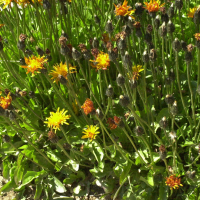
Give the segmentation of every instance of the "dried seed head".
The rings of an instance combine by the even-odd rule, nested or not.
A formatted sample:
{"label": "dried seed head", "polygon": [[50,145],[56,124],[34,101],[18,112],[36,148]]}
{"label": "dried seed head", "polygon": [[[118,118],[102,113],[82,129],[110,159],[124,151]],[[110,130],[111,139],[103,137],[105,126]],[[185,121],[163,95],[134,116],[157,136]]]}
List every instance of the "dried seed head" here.
{"label": "dried seed head", "polygon": [[154,21],[155,28],[158,30],[160,26],[160,17],[161,16],[157,15]]}
{"label": "dried seed head", "polygon": [[142,14],[144,10],[143,4],[141,3],[136,3],[135,6],[135,15],[139,15],[138,16],[142,15]]}
{"label": "dried seed head", "polygon": [[96,15],[94,15],[94,19],[96,24],[100,24],[100,18]]}
{"label": "dried seed head", "polygon": [[172,3],[168,10],[168,14],[170,18],[173,18],[174,16],[174,4]]}
{"label": "dried seed head", "polygon": [[128,52],[129,51],[126,51],[124,56],[123,59],[124,63],[126,66],[127,67],[132,67],[132,64],[130,56]]}
{"label": "dried seed head", "polygon": [[92,43],[93,48],[97,48],[98,50],[99,46],[99,42],[95,36]]}
{"label": "dried seed head", "polygon": [[164,117],[160,120],[159,124],[162,129],[166,129],[168,126],[168,122],[166,117]]}
{"label": "dried seed head", "polygon": [[118,76],[116,80],[118,85],[118,86],[122,87],[125,83],[125,79],[122,74],[118,74]]}
{"label": "dried seed head", "polygon": [[51,7],[51,5],[49,1],[47,0],[43,0],[43,7],[45,10],[49,10]]}
{"label": "dried seed head", "polygon": [[181,49],[181,44],[179,40],[177,39],[179,38],[175,38],[175,40],[174,40],[172,45],[174,50],[175,51],[179,52]]}
{"label": "dried seed head", "polygon": [[171,34],[172,33],[175,31],[175,26],[170,19],[167,25],[167,32]]}
{"label": "dried seed head", "polygon": [[19,93],[21,97],[23,97],[27,95],[27,92],[25,91],[20,91]]}
{"label": "dried seed head", "polygon": [[162,144],[159,148],[159,151],[160,159],[164,160],[165,159],[167,155],[165,146],[163,145]]}
{"label": "dried seed head", "polygon": [[3,142],[8,143],[10,142],[10,137],[7,135],[3,135]]}
{"label": "dried seed head", "polygon": [[173,73],[173,69],[171,69],[169,75],[170,80],[173,82],[174,81],[176,77],[174,71]]}
{"label": "dried seed head", "polygon": [[114,116],[114,123],[120,128],[124,128],[125,125],[123,121],[122,117],[120,117]]}
{"label": "dried seed head", "polygon": [[151,49],[150,52],[150,53],[149,57],[151,62],[155,62],[157,57],[157,53],[156,53],[155,49]]}
{"label": "dried seed head", "polygon": [[148,62],[149,61],[149,57],[148,52],[146,49],[143,53],[142,59],[144,63]]}
{"label": "dried seed head", "polygon": [[39,56],[40,54],[41,58],[44,54],[44,51],[40,48],[37,46],[36,45],[36,50]]}
{"label": "dried seed head", "polygon": [[165,37],[167,34],[167,29],[166,24],[164,21],[163,23],[159,29],[159,32],[161,37]]}
{"label": "dried seed head", "polygon": [[52,131],[49,131],[48,133],[48,137],[51,142],[53,143],[57,143],[59,139],[58,138],[56,135],[56,133]]}
{"label": "dried seed head", "polygon": [[141,24],[138,20],[138,22],[136,22],[133,24],[136,29],[140,29],[141,28]]}
{"label": "dried seed head", "polygon": [[30,91],[29,93],[29,97],[32,98],[36,97],[35,96],[35,95],[34,91]]}
{"label": "dried seed head", "polygon": [[173,104],[174,100],[174,99],[173,95],[168,94],[167,96],[166,94],[165,100],[166,104],[171,104],[169,105]]}
{"label": "dried seed head", "polygon": [[110,20],[108,20],[105,27],[106,32],[111,33],[113,32],[113,28],[112,21]]}
{"label": "dried seed head", "polygon": [[170,109],[171,114],[174,116],[178,114],[178,110],[177,101],[174,101],[174,102]]}
{"label": "dried seed head", "polygon": [[74,60],[80,60],[82,56],[80,52],[73,47],[72,50],[72,56]]}
{"label": "dried seed head", "polygon": [[184,51],[187,51],[187,43],[182,40],[181,41],[181,46]]}
{"label": "dried seed head", "polygon": [[[63,29],[61,32],[61,37],[59,38],[63,37],[65,37],[67,42],[68,38],[69,39],[68,35]],[[59,39],[59,40],[60,40],[61,39]],[[65,41],[65,43],[66,43],[66,42]]]}
{"label": "dried seed head", "polygon": [[111,98],[113,97],[114,93],[114,92],[113,88],[110,84],[106,90],[106,95]]}
{"label": "dried seed head", "polygon": [[181,0],[175,0],[175,6],[176,6],[178,10],[182,9],[183,5],[183,1]]}
{"label": "dried seed head", "polygon": [[144,129],[140,126],[136,126],[134,130],[134,132],[135,132],[137,136],[142,136],[144,133]]}
{"label": "dried seed head", "polygon": [[130,100],[128,96],[126,95],[120,95],[119,100],[120,103],[122,107],[126,107],[130,104]]}

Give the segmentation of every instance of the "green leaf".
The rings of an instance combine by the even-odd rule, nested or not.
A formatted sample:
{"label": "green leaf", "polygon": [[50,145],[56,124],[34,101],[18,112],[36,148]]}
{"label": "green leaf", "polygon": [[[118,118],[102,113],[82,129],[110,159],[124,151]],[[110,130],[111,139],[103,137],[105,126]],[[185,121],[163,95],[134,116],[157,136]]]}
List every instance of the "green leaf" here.
{"label": "green leaf", "polygon": [[8,160],[7,159],[3,161],[3,176],[6,180],[7,179],[9,178],[9,173],[10,169]]}
{"label": "green leaf", "polygon": [[93,149],[92,147],[93,153],[95,157],[98,162],[101,162],[104,156],[104,152],[103,152],[102,148],[100,148],[98,144],[94,141],[93,141],[92,145]]}
{"label": "green leaf", "polygon": [[168,188],[166,186],[160,185],[159,190],[159,200],[167,200],[168,198]]}
{"label": "green leaf", "polygon": [[80,170],[79,169],[79,163],[78,165],[75,161],[71,160],[70,159],[70,164],[71,164],[73,169],[76,171]]}
{"label": "green leaf", "polygon": [[24,168],[21,164],[19,168],[18,166],[15,170],[14,179],[16,184],[18,184],[22,179],[24,171]]}
{"label": "green leaf", "polygon": [[[148,180],[141,176],[140,175],[140,180],[144,182],[149,186],[152,188],[153,188],[151,184],[152,182],[150,177]],[[150,181],[150,182],[149,183],[149,181]]]}
{"label": "green leaf", "polygon": [[61,193],[62,193],[66,192],[66,188],[65,187],[59,180],[60,179],[57,179],[54,175],[53,179],[54,177],[55,188],[56,192]]}
{"label": "green leaf", "polygon": [[34,196],[34,200],[39,200],[40,197],[43,189],[43,185],[41,183],[37,183],[39,184],[36,184],[36,191]]}
{"label": "green leaf", "polygon": [[8,182],[0,189],[0,192],[8,192],[17,186],[16,185],[16,184],[14,180],[12,180]]}
{"label": "green leaf", "polygon": [[158,114],[156,118],[157,123],[158,122],[165,116],[167,119],[169,116],[168,108],[163,108]]}
{"label": "green leaf", "polygon": [[120,176],[120,181],[119,179],[120,186],[124,181],[126,178],[127,180],[127,177],[132,166],[132,163],[130,162],[128,162],[126,166],[124,166],[122,174]]}

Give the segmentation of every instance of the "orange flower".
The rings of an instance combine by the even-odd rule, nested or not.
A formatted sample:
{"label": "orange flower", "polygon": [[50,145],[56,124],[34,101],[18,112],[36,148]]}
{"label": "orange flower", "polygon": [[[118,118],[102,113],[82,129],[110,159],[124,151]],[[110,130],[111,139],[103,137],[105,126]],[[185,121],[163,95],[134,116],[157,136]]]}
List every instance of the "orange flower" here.
{"label": "orange flower", "polygon": [[114,120],[115,124],[119,125],[118,124],[120,123],[121,119],[119,117],[115,116],[114,115]]}
{"label": "orange flower", "polygon": [[180,187],[178,186],[183,186],[181,183],[181,179],[180,177],[179,179],[180,175],[178,177],[175,175],[171,175],[171,176],[166,178],[166,183],[165,181],[166,185],[168,185],[172,191],[172,189],[177,189]]}
{"label": "orange flower", "polygon": [[117,7],[114,3],[116,16],[127,16],[127,15],[133,18],[134,19],[136,19],[132,16],[131,15],[136,11],[134,10],[130,10],[131,8],[131,6],[127,6],[128,2],[127,0],[124,0],[123,5],[117,5]]}
{"label": "orange flower", "polygon": [[197,34],[194,34],[196,40],[199,41],[200,41],[200,33],[195,33]]}
{"label": "orange flower", "polygon": [[95,109],[92,101],[88,98],[87,98],[83,105],[82,107],[81,105],[81,107],[86,115],[87,115],[93,111]]}
{"label": "orange flower", "polygon": [[164,6],[165,3],[164,3],[160,5],[160,0],[150,0],[150,3],[147,2],[143,3],[147,6],[145,7],[144,8],[150,12],[157,12],[160,8],[160,7]]}
{"label": "orange flower", "polygon": [[117,127],[117,125],[116,125],[114,120],[112,118],[108,118],[107,122],[109,125],[110,129],[116,129]]}
{"label": "orange flower", "polygon": [[47,61],[44,56],[40,57],[41,56],[35,57],[37,56],[33,56],[31,57],[25,57],[25,64],[26,62],[27,66],[21,66],[19,67],[26,68],[27,68],[27,70],[26,74],[30,73],[28,72],[32,73],[32,75],[33,77],[35,72],[40,73],[39,70],[44,68],[43,66]]}
{"label": "orange flower", "polygon": [[10,92],[7,96],[8,97],[1,97],[0,101],[0,105],[3,109],[7,109],[10,105],[12,101],[12,97],[10,96]]}
{"label": "orange flower", "polygon": [[94,63],[91,63],[92,67],[96,68],[97,70],[102,69],[102,70],[106,70],[109,65],[110,67],[110,63],[109,56],[107,53],[101,52],[97,55],[96,60],[89,60]]}

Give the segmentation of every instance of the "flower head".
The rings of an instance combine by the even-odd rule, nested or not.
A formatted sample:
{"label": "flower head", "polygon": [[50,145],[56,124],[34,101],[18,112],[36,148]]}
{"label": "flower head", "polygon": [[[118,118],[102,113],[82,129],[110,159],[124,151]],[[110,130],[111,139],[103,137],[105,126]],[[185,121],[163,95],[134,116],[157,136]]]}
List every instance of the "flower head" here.
{"label": "flower head", "polygon": [[44,68],[43,66],[47,61],[44,56],[40,57],[41,56],[35,57],[37,56],[33,56],[31,57],[25,57],[25,64],[26,62],[27,66],[20,66],[23,68],[27,68],[27,70],[26,74],[30,73],[28,72],[32,73],[32,75],[33,77],[35,72],[40,73],[39,70]]}
{"label": "flower head", "polygon": [[27,4],[38,2],[39,3],[42,5],[42,0],[15,0],[15,1],[18,5],[22,5],[23,7],[27,6]]}
{"label": "flower head", "polygon": [[188,17],[193,18],[194,16],[195,11],[196,13],[197,7],[193,7],[195,8],[190,8],[189,12],[188,13]]}
{"label": "flower head", "polygon": [[86,115],[87,115],[93,111],[95,109],[92,101],[88,98],[87,98],[83,105],[82,107],[81,105],[81,107]]}
{"label": "flower head", "polygon": [[174,174],[175,175],[171,175],[171,176],[166,178],[166,183],[165,181],[166,185],[168,185],[172,191],[172,189],[177,189],[180,187],[178,186],[183,186],[181,183],[181,179],[180,177],[179,179],[180,175],[178,177]]}
{"label": "flower head", "polygon": [[135,17],[131,16],[135,11],[136,10],[131,10],[131,6],[127,6],[128,2],[129,1],[125,0],[124,1],[122,5],[117,5],[117,7],[114,3],[116,16],[129,16],[133,18],[134,20],[134,18]]}
{"label": "flower head", "polygon": [[200,33],[195,33],[197,34],[194,34],[196,40],[199,41],[200,41]]}
{"label": "flower head", "polygon": [[7,109],[10,105],[12,101],[12,97],[10,96],[10,92],[7,96],[8,97],[1,97],[0,100],[0,105],[3,109]]}
{"label": "flower head", "polygon": [[140,75],[139,73],[144,70],[144,68],[143,70],[141,65],[136,65],[138,66],[133,66],[132,69],[132,74],[130,78],[133,80],[138,80],[138,79]]}
{"label": "flower head", "polygon": [[108,118],[107,123],[108,123],[111,130],[114,129],[118,128],[117,127],[117,124],[115,122],[112,118]]}
{"label": "flower head", "polygon": [[0,5],[3,4],[4,4],[3,10],[4,9],[9,5],[10,5],[13,0],[0,0]]}
{"label": "flower head", "polygon": [[83,130],[83,134],[84,134],[86,135],[82,136],[82,139],[89,138],[91,139],[91,141],[96,138],[97,134],[101,133],[98,131],[99,127],[91,125],[86,127],[88,128]]}
{"label": "flower head", "polygon": [[110,63],[109,56],[107,53],[102,52],[98,53],[98,54],[96,58],[96,60],[89,60],[94,63],[90,64],[93,65],[91,66],[97,69],[97,70],[102,69],[102,70],[106,70],[109,65],[110,67]]}
{"label": "flower head", "polygon": [[6,25],[4,24],[0,24],[0,28]]}
{"label": "flower head", "polygon": [[54,79],[54,82],[58,83],[59,79],[60,74],[61,75],[66,79],[67,79],[67,77],[68,73],[75,73],[76,73],[76,69],[75,65],[74,68],[70,63],[69,66],[69,72],[68,71],[68,69],[67,64],[64,63],[63,65],[62,61],[59,65],[55,65],[53,68],[55,69],[53,70],[52,70],[50,74],[53,77],[50,79]]}
{"label": "flower head", "polygon": [[160,5],[160,0],[150,0],[150,3],[146,2],[143,3],[147,6],[145,7],[144,8],[150,12],[151,14],[151,12],[155,12],[159,11],[160,7],[164,6],[165,3],[164,3]]}
{"label": "flower head", "polygon": [[58,108],[56,112],[50,112],[50,117],[47,118],[46,117],[47,121],[43,122],[48,124],[48,127],[55,129],[56,132],[57,129],[60,130],[60,125],[67,124],[67,125],[70,124],[65,121],[71,117],[70,115],[66,115],[66,112],[69,112],[64,110],[64,109],[61,111],[58,110],[61,108]]}

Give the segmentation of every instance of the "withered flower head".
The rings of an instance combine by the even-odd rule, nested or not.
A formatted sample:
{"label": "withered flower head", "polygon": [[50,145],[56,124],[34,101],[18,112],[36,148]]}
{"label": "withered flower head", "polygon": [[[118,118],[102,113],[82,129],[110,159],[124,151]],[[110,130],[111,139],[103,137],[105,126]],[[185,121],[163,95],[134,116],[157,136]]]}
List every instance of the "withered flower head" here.
{"label": "withered flower head", "polygon": [[195,47],[191,44],[187,45],[187,50],[188,52],[192,52],[194,48]]}
{"label": "withered flower head", "polygon": [[96,59],[99,53],[99,50],[97,48],[93,48],[92,50],[91,48],[91,53]]}
{"label": "withered flower head", "polygon": [[139,29],[141,27],[141,23],[140,22],[136,22],[133,24],[136,29]]}
{"label": "withered flower head", "polygon": [[166,152],[166,149],[164,145],[162,145],[159,147],[159,151],[163,153],[164,152]]}
{"label": "withered flower head", "polygon": [[148,24],[147,29],[146,29],[148,33],[151,33],[153,29],[153,26],[150,24]]}
{"label": "withered flower head", "polygon": [[79,44],[78,46],[82,53],[85,53],[83,52],[87,51],[86,45],[84,44]]}
{"label": "withered flower head", "polygon": [[59,39],[59,44],[64,47],[66,46],[67,38],[63,36],[62,35]]}
{"label": "withered flower head", "polygon": [[166,12],[166,8],[165,7],[161,7],[160,10],[162,13],[163,14],[167,13]]}
{"label": "withered flower head", "polygon": [[20,42],[25,42],[25,41],[27,37],[25,34],[20,34],[19,39]]}
{"label": "withered flower head", "polygon": [[117,126],[112,118],[108,118],[107,123],[108,123],[111,130],[118,128],[117,127]]}

